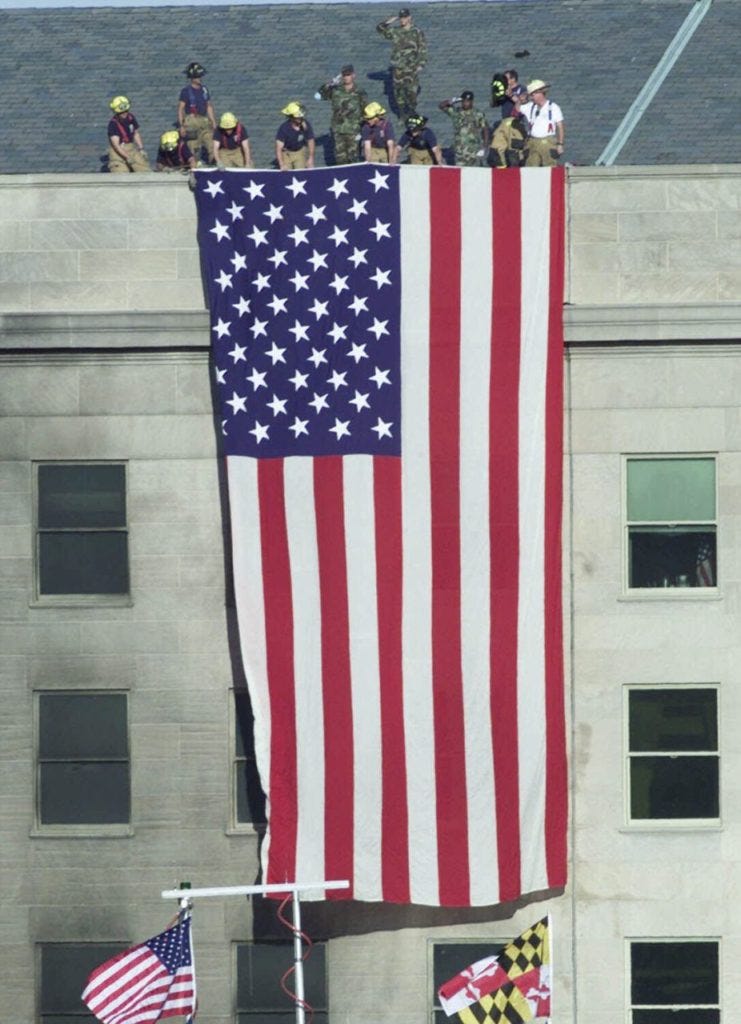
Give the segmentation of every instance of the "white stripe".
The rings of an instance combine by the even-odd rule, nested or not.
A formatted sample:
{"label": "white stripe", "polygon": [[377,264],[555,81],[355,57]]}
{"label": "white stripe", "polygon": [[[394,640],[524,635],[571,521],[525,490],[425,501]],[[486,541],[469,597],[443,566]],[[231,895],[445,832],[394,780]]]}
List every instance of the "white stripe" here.
{"label": "white stripe", "polygon": [[[96,982],[97,993],[93,996],[87,996],[88,1005],[93,1011],[102,1004],[109,1004],[108,1009],[116,1008],[133,990],[144,989],[165,970],[162,963],[150,950],[146,949],[146,957],[126,968],[125,973],[112,979],[105,988],[100,989],[100,981]],[[122,964],[118,964],[118,971],[127,963],[125,959]]]}
{"label": "white stripe", "polygon": [[354,784],[354,897],[378,902],[382,899],[381,846],[382,802],[380,686],[377,613],[373,462],[370,456],[347,456],[344,461],[344,503],[353,720]]}
{"label": "white stripe", "polygon": [[545,412],[550,271],[549,267],[550,173],[533,168],[521,171],[522,245],[522,308],[519,404],[519,478],[520,482],[519,525],[520,547],[518,625],[518,719],[521,850],[521,891],[526,894],[547,884],[544,829],[545,811],[545,702],[544,531],[545,490]]}
{"label": "white stripe", "polygon": [[439,901],[438,879],[431,634],[431,526],[428,418],[429,412],[429,281],[430,271],[429,174],[418,174],[418,168],[400,168],[402,297],[401,312],[402,434],[403,611],[402,622],[404,715],[409,837],[410,902],[436,905]]}
{"label": "white stripe", "polygon": [[485,905],[498,902],[497,840],[490,695],[490,596],[489,527],[489,385],[491,342],[492,256],[491,177],[477,169],[464,169],[461,173],[462,262],[461,277],[460,426],[461,610],[461,643],[468,830],[468,844],[471,905]]}
{"label": "white stripe", "polygon": [[[163,983],[166,977],[164,966],[162,972],[153,977],[148,977],[142,981],[125,988],[119,986],[115,989],[116,995],[105,1001],[102,1007],[94,1007],[92,1003],[87,1004],[95,1014],[105,1014],[105,1019],[109,1021],[125,1020],[130,1013],[135,1011],[141,1002],[149,992],[163,990]],[[164,984],[164,991],[168,987]]]}
{"label": "white stripe", "polygon": [[321,603],[313,476],[313,458],[291,457],[284,460],[286,518],[292,594],[295,696],[297,797],[296,882],[325,875],[324,851],[325,818],[324,735],[321,643]]}
{"label": "white stripe", "polygon": [[[241,653],[245,674],[249,684],[250,701],[254,717],[254,742],[256,761],[263,791],[269,798],[271,720],[267,665],[264,596],[257,473],[258,460],[237,456],[229,456],[226,460],[227,465],[231,528],[233,577]],[[266,873],[270,839],[269,828],[261,848],[262,872]],[[269,818],[269,800],[267,808]]]}

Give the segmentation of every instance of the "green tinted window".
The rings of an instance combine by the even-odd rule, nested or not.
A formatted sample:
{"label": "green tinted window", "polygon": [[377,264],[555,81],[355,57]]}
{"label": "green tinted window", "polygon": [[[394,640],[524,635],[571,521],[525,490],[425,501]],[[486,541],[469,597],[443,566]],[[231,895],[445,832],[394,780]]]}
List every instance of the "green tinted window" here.
{"label": "green tinted window", "polygon": [[711,458],[679,458],[675,459],[629,459],[627,465],[627,512],[629,521],[656,522],[693,522],[714,520],[716,514],[715,491],[715,460]]}

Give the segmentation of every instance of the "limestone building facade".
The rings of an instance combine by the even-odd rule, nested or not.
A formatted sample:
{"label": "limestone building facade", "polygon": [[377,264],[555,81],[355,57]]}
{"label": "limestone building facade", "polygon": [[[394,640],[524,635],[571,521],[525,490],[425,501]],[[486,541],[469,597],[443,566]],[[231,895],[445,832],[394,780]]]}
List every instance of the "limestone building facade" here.
{"label": "limestone building facade", "polygon": [[[208,361],[208,330],[195,236],[195,207],[185,181],[152,175],[128,181],[88,174],[0,177],[0,738],[0,985],[7,1024],[78,1024],[80,975],[108,953],[161,931],[170,913],[159,893],[185,879],[196,885],[247,885],[257,875],[260,800],[251,779],[249,716],[234,659],[234,631]],[[442,1020],[433,991],[466,943],[473,959],[551,910],[555,935],[555,1022],[658,1024],[668,1017],[708,1024],[730,1019],[738,999],[741,814],[738,659],[741,640],[741,173],[736,166],[670,168],[574,169],[569,173],[566,335],[564,580],[570,761],[570,879],[566,890],[532,902],[468,912],[374,906],[307,908],[306,927],[318,939],[308,992],[319,1021],[412,1024]],[[272,909],[238,900],[199,903],[195,920],[200,1005],[203,1024],[292,1020],[292,1011],[265,981],[286,953]]]}

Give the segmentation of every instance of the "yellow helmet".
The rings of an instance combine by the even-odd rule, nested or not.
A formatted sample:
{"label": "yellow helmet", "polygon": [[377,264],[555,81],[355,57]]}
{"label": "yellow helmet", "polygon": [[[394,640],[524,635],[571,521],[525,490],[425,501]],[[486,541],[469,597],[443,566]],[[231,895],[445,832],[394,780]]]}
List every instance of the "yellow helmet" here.
{"label": "yellow helmet", "polygon": [[383,116],[386,112],[385,108],[380,103],[373,101],[364,108],[364,118],[367,120]]}
{"label": "yellow helmet", "polygon": [[161,135],[160,140],[160,145],[163,150],[168,151],[173,151],[177,148],[179,140],[179,133],[175,130],[168,130]]}
{"label": "yellow helmet", "polygon": [[120,94],[112,99],[109,104],[110,109],[116,113],[120,113],[128,111],[130,108],[130,103],[127,97]]}
{"label": "yellow helmet", "polygon": [[219,127],[222,129],[231,129],[236,128],[238,122],[236,116],[230,112],[224,112],[221,116],[219,122]]}
{"label": "yellow helmet", "polygon": [[301,104],[296,101],[290,101],[281,111],[286,117],[303,118],[305,115],[305,111]]}

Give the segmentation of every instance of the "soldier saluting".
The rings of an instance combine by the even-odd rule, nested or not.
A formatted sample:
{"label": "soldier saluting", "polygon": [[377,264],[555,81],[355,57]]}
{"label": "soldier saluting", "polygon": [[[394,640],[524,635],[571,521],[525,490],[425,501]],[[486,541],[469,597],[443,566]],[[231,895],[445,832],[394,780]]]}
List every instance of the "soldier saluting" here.
{"label": "soldier saluting", "polygon": [[[392,42],[390,60],[392,83],[392,97],[399,116],[405,119],[416,112],[417,100],[420,91],[419,72],[427,63],[427,46],[424,33],[413,24],[410,9],[402,8],[397,16],[392,16],[377,24],[377,31],[385,38]],[[397,20],[399,24],[393,25]]]}
{"label": "soldier saluting", "polygon": [[354,66],[346,63],[341,70],[341,75],[319,87],[318,94],[321,99],[331,102],[332,109],[331,122],[331,129],[333,137],[334,163],[338,165],[349,164],[359,160],[359,141],[364,109],[368,102],[367,96],[356,84]]}

